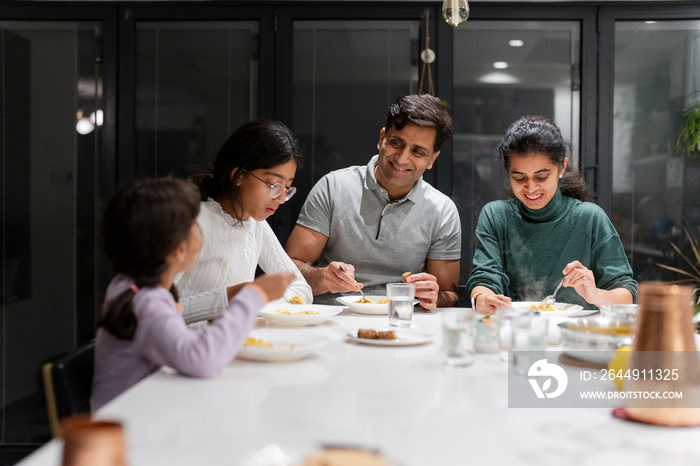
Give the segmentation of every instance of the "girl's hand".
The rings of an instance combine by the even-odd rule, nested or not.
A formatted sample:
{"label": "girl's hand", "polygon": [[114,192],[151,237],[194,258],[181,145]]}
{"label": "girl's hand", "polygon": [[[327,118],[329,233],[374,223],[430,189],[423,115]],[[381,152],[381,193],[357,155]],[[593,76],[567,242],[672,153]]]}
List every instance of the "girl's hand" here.
{"label": "girl's hand", "polygon": [[580,296],[590,303],[597,303],[601,301],[600,291],[596,286],[595,279],[592,271],[585,267],[578,261],[573,261],[566,266],[562,272],[565,276],[563,280],[563,286],[568,287],[573,287]]}
{"label": "girl's hand", "polygon": [[263,289],[267,294],[269,302],[270,301],[281,298],[287,288],[296,277],[292,272],[286,272],[282,273],[269,275],[267,274],[262,275],[255,279],[254,283]]}

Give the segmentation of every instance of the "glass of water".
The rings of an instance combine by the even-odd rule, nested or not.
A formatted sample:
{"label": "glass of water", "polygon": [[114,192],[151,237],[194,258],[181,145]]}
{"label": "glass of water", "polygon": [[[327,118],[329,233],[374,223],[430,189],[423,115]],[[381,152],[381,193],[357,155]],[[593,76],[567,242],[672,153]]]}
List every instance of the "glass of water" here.
{"label": "glass of water", "polygon": [[[526,316],[528,319],[530,315],[530,310],[520,307],[504,306],[497,309],[498,332],[499,356],[502,361],[508,361],[508,352],[515,350],[515,337],[513,327],[513,321],[520,316]],[[523,322],[519,322],[521,325]]]}
{"label": "glass of water", "polygon": [[476,335],[476,325],[477,315],[470,308],[446,308],[441,311],[443,335],[443,340],[442,345],[445,364],[452,367],[463,367],[471,365],[474,359]]}
{"label": "glass of water", "polygon": [[415,285],[411,283],[391,283],[386,285],[389,314],[389,325],[399,327],[410,327],[411,323],[414,306]]}

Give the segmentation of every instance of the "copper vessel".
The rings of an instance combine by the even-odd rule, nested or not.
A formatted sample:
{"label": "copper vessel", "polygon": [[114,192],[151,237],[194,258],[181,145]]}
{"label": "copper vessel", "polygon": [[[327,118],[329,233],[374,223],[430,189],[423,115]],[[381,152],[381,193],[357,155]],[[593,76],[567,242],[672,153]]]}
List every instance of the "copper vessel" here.
{"label": "copper vessel", "polygon": [[92,421],[88,414],[62,419],[61,424],[64,442],[62,466],[126,466],[125,439],[122,423],[106,421]]}
{"label": "copper vessel", "polygon": [[[630,397],[626,399],[625,413],[629,418],[648,423],[672,426],[685,426],[700,425],[700,368],[694,339],[693,308],[693,287],[650,282],[640,284],[639,297],[640,308],[634,345],[627,368],[628,373],[642,375],[636,379],[632,378],[624,380],[624,389]],[[659,394],[663,395],[682,393],[682,398],[654,398]]]}

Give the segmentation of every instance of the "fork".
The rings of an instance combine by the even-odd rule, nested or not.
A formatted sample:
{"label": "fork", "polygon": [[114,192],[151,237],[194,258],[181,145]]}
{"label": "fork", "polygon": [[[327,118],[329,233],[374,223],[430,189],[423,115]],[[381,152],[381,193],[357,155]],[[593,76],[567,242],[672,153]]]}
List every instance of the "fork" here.
{"label": "fork", "polygon": [[[356,285],[358,290],[361,294],[361,297],[360,302],[367,302],[369,301],[365,296],[362,290],[359,286],[360,285]],[[345,268],[341,266],[338,267],[344,272],[346,272]]]}
{"label": "fork", "polygon": [[543,303],[548,305],[552,305],[556,302],[555,298],[556,294],[561,287],[563,283],[563,278],[562,278],[555,290],[553,294],[546,297],[542,300]]}

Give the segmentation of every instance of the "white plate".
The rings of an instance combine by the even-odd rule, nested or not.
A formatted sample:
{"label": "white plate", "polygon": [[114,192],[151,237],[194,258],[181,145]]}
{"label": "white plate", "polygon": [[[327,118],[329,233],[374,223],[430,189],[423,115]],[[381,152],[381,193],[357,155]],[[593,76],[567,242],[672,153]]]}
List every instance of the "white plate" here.
{"label": "white plate", "polygon": [[[318,325],[323,323],[331,317],[336,315],[343,311],[343,306],[333,306],[309,304],[304,305],[275,302],[267,304],[258,314],[265,319],[268,324],[278,326],[290,326],[294,327]],[[319,314],[294,314],[302,311],[314,311]],[[279,310],[288,310],[293,314],[286,314],[274,313]]]}
{"label": "white plate", "polygon": [[[388,303],[380,304],[375,304],[382,299],[387,299],[387,296],[370,295],[366,295],[366,298],[374,299],[375,303],[358,303],[362,296],[358,294],[359,295],[349,295],[338,297],[335,300],[350,308],[353,312],[361,314],[378,315],[388,315]],[[418,304],[419,300],[415,300],[413,305]]]}
{"label": "white plate", "polygon": [[434,338],[432,335],[415,331],[390,328],[383,329],[375,329],[378,331],[392,330],[396,332],[398,339],[394,340],[371,339],[361,338],[357,337],[357,331],[347,333],[347,338],[356,342],[370,345],[381,346],[391,346],[395,347],[400,346],[406,346],[419,345],[432,342]]}
{"label": "white plate", "polygon": [[322,336],[309,333],[300,333],[298,330],[290,333],[284,333],[261,330],[257,330],[250,333],[250,337],[271,342],[273,347],[247,346],[243,346],[237,355],[238,358],[256,361],[268,361],[272,362],[291,361],[302,359],[306,357],[316,350],[327,344],[330,340]]}
{"label": "white plate", "polygon": [[[583,316],[598,312],[595,310],[584,310],[582,306],[573,304],[561,303],[556,302],[554,305],[557,310],[553,311],[544,311],[540,312],[540,316],[563,317],[568,317]],[[531,309],[533,305],[538,305],[542,303],[539,301],[523,301],[521,302],[512,302],[513,307],[522,307]]]}

